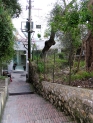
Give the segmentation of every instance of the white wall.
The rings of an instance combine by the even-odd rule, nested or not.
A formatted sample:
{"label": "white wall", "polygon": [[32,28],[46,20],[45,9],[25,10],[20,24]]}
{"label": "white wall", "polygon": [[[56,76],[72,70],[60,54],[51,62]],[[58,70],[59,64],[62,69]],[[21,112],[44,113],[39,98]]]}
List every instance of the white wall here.
{"label": "white wall", "polygon": [[[22,42],[19,42],[17,41],[14,47],[15,51],[16,50],[26,51],[26,55],[27,53],[27,52],[23,45]],[[12,71],[13,69],[13,60],[11,60],[10,64],[8,66],[8,71]],[[27,60],[27,55],[26,56],[26,62]],[[27,69],[27,65],[26,63],[26,67]]]}

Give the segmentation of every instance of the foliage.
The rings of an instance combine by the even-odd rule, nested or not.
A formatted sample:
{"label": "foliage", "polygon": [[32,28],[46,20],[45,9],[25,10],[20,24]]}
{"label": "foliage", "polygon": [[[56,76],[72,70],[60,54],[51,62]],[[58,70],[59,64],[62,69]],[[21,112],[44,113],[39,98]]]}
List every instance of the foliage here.
{"label": "foliage", "polygon": [[[72,65],[74,64],[70,64],[74,61],[74,54],[75,54],[77,49],[81,46],[82,42],[82,40],[87,33],[88,31],[88,29],[93,30],[93,11],[92,13],[93,8],[91,5],[90,9],[91,8],[90,10],[87,5],[89,1],[87,0],[80,1],[79,5],[77,2],[77,0],[72,0],[75,2],[71,2],[68,6],[67,4],[66,8],[58,4],[55,5],[51,13],[50,14],[50,18],[48,22],[49,27],[47,31],[46,29],[47,34],[46,32],[47,37],[46,35],[47,38],[52,29],[55,31],[53,32],[58,32],[59,34],[59,38],[62,43],[62,44],[67,52],[67,55],[69,55],[69,62],[70,60],[69,68],[66,69],[66,72],[70,72],[63,76],[65,76],[65,79],[68,79],[68,77],[71,73],[71,76],[69,78],[71,77],[71,80],[77,80],[81,79],[81,80],[86,78],[93,77],[93,73],[89,73],[84,71],[80,71],[77,73],[73,72]],[[55,69],[56,69],[54,74],[56,75],[54,76],[58,75],[58,69],[60,72],[60,65],[63,63],[61,59],[56,59],[55,65],[57,63],[58,66],[54,65],[53,56],[51,56],[50,61],[51,62],[47,63],[48,69],[49,67],[52,72],[52,68],[53,64]],[[84,68],[85,66],[85,62],[80,62],[80,67]],[[43,63],[40,63],[40,69],[44,67]],[[75,62],[75,67],[77,66],[77,62]],[[64,63],[68,63],[66,60]],[[44,69],[40,70],[43,71],[43,70]],[[84,32],[84,36],[83,34]],[[62,77],[62,74],[61,75]]]}
{"label": "foliage", "polygon": [[44,64],[41,60],[41,62],[38,62],[37,69],[38,74],[39,73],[43,73],[44,71]]}
{"label": "foliage", "polygon": [[6,76],[0,76],[0,80],[5,80]]}
{"label": "foliage", "polygon": [[44,37],[47,38],[49,37],[51,32],[50,29],[51,28],[47,28],[44,33]]}
{"label": "foliage", "polygon": [[38,33],[37,36],[39,38],[41,38],[41,34]]}
{"label": "foliage", "polygon": [[78,9],[77,5],[78,7],[77,3],[72,4],[74,3],[72,2],[66,10],[64,10],[66,9],[61,7],[63,6],[56,4],[54,7],[51,13],[52,19],[51,17],[49,22],[51,23],[49,23],[51,27],[55,30],[57,31],[55,32],[60,31],[61,33],[59,35],[59,40],[63,43],[61,44],[65,47],[63,48],[69,49],[66,51],[70,52],[69,48],[70,50],[71,46],[73,50],[71,54],[73,55],[73,52],[75,52],[77,48],[81,45],[81,38],[80,29],[78,25],[79,25],[79,14]]}
{"label": "foliage", "polygon": [[72,12],[69,12],[69,16],[67,16],[68,21],[68,25],[72,27],[76,27],[78,25],[79,21],[79,15],[77,11],[73,10]]}
{"label": "foliage", "polygon": [[14,38],[13,31],[13,27],[12,23],[11,18],[8,13],[8,12],[3,9],[2,4],[0,4],[0,62],[2,62],[10,60],[12,58],[14,50],[13,48],[14,44]]}
{"label": "foliage", "polygon": [[57,4],[56,3],[53,9],[50,14],[50,20],[49,18],[48,25],[55,31],[57,31],[59,28],[59,31],[62,25],[63,20],[62,22],[63,19],[62,16],[62,11],[63,11],[61,6]]}
{"label": "foliage", "polygon": [[[93,16],[92,11],[88,9],[87,4],[88,4],[88,0],[80,1],[80,6],[77,2],[77,0],[72,0],[66,7],[66,8],[58,4],[56,4],[50,14],[50,18],[48,22],[48,25],[56,31],[56,32],[59,31],[61,32],[59,36],[60,36],[60,40],[62,41],[62,45],[64,45],[66,49],[69,49],[70,46],[71,48],[71,42],[73,46],[72,46],[75,50],[76,49],[81,45],[81,41],[83,34],[82,36],[81,32],[82,34],[81,29],[83,26],[81,26],[82,24],[86,27],[90,29],[92,29],[93,25],[92,27]],[[86,29],[85,32],[87,31]],[[73,51],[74,53],[74,50]]]}
{"label": "foliage", "polygon": [[88,7],[88,0],[84,0],[86,1],[82,1],[80,5],[80,11],[79,9],[80,18],[80,22],[84,24],[85,22],[89,21],[90,17],[89,16],[91,15],[88,15],[89,10]]}
{"label": "foliage", "polygon": [[14,35],[13,33],[14,29],[12,24],[11,17],[18,17],[21,12],[21,7],[19,3],[18,4],[18,0],[11,0],[13,1],[7,0],[0,0],[0,63],[5,62],[6,62],[10,61],[13,56],[14,50]]}
{"label": "foliage", "polygon": [[[71,78],[71,82],[73,83],[75,81],[81,80],[81,81],[89,79],[89,78],[93,78],[93,72],[89,73],[91,72],[87,72],[82,70],[80,71],[79,72],[74,74],[75,73],[72,73]],[[68,76],[66,75],[63,76],[63,81],[66,82],[68,82]]]}
{"label": "foliage", "polygon": [[[80,62],[80,66],[81,68],[85,67],[85,60],[84,60]],[[78,63],[76,60],[74,63],[74,67],[77,67]]]}
{"label": "foliage", "polygon": [[[51,54],[46,57],[45,62],[44,64],[44,58],[43,60],[39,58],[38,61],[38,65],[37,63],[38,68],[37,70],[39,73],[39,75],[42,75],[41,80],[41,82],[43,77],[44,79],[44,75],[45,73],[45,77],[47,78],[47,80],[51,79],[49,80],[53,81],[52,78],[53,80],[53,73],[54,75],[54,81],[57,82],[57,83],[59,82],[68,84],[69,72],[68,61],[65,59],[61,59],[58,57],[58,53],[55,54],[55,64],[54,62],[53,51]],[[81,61],[80,62],[80,67],[81,69],[76,73],[72,68],[71,75],[71,81],[73,84],[73,81],[83,80],[90,79],[88,78],[93,77],[93,72],[90,73],[85,71],[85,61],[83,60]],[[74,69],[77,67],[77,59],[75,62]],[[44,67],[45,65],[45,69]]]}
{"label": "foliage", "polygon": [[64,59],[65,55],[62,51],[61,53],[58,53],[58,55],[60,59]]}
{"label": "foliage", "polygon": [[86,25],[88,29],[92,30],[93,32],[93,7],[91,4],[89,8],[88,5],[89,0],[86,0],[82,2],[80,8],[79,13],[80,19],[79,23],[80,21],[80,24]]}
{"label": "foliage", "polygon": [[7,10],[11,16],[12,17],[19,17],[19,15],[21,12],[21,7],[19,3],[18,4],[18,0],[2,0],[3,6],[4,6],[4,10]]}
{"label": "foliage", "polygon": [[72,81],[77,80],[82,80],[87,79],[91,77],[93,77],[93,73],[91,73],[84,71],[80,71],[74,75],[71,76],[71,79]]}
{"label": "foliage", "polygon": [[67,6],[65,3],[65,7],[62,6],[57,4],[55,5],[51,13],[50,20],[49,19],[49,24],[51,28],[52,29],[56,32],[60,32],[59,34],[59,38],[62,43],[62,45],[63,45],[66,50],[67,48],[67,52],[69,55],[68,59],[70,71],[69,78],[69,83],[71,79],[71,71],[73,63],[74,57],[74,53],[75,55],[77,50],[82,44],[82,40],[84,37],[82,36],[84,36],[82,32],[81,31],[84,26],[88,28],[85,30],[84,30],[86,34],[88,29],[93,30],[93,14],[92,9],[93,11],[93,6],[89,7],[91,8],[89,10],[88,3],[90,1],[86,0],[82,1],[81,0],[80,5],[78,4],[77,0],[72,0]]}

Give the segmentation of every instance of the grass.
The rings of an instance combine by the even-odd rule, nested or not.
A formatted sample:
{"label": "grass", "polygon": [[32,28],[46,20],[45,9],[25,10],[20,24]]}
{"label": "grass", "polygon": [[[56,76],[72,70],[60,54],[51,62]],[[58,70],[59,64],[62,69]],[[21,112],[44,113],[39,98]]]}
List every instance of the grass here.
{"label": "grass", "polygon": [[71,79],[72,81],[77,80],[82,80],[87,79],[93,77],[93,72],[89,73],[91,72],[82,71],[80,71],[74,75],[71,76]]}
{"label": "grass", "polygon": [[[85,66],[85,61],[83,60],[81,61],[80,62],[80,68],[84,68]],[[76,60],[74,63],[74,67],[77,67],[78,63]]]}

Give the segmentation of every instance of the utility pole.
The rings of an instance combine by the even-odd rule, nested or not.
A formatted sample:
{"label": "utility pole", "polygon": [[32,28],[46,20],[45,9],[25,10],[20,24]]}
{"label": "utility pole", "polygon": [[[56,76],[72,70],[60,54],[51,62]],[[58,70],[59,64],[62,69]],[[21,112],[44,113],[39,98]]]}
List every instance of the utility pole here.
{"label": "utility pole", "polygon": [[30,73],[30,66],[31,52],[31,0],[29,0],[29,8],[28,21],[28,81],[29,83]]}
{"label": "utility pole", "polygon": [[29,11],[28,24],[28,60],[30,60],[31,56],[31,40],[30,42],[31,38],[31,0],[29,0]]}

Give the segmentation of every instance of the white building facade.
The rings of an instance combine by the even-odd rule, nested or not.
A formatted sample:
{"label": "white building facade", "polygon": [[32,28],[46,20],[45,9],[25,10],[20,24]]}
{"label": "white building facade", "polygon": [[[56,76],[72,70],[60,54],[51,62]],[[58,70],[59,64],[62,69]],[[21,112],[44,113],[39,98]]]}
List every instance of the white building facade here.
{"label": "white building facade", "polygon": [[16,41],[16,43],[14,47],[15,53],[15,54],[13,58],[8,66],[8,71],[16,70],[19,71],[25,71],[23,70],[27,71],[27,60],[28,56],[27,55],[27,51],[22,42]]}

